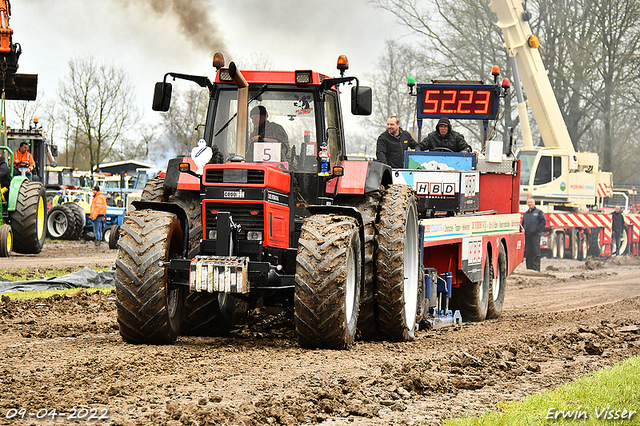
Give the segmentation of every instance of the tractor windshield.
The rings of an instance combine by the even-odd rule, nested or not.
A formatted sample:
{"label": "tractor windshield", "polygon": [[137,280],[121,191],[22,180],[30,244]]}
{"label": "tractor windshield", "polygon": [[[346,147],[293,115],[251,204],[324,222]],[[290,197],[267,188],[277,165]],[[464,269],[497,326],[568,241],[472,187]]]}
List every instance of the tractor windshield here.
{"label": "tractor windshield", "polygon": [[[271,163],[285,170],[300,171],[314,171],[316,167],[316,131],[315,110],[312,92],[266,91],[249,103],[248,110],[246,152],[236,153],[236,138],[237,124],[234,119],[225,129],[224,125],[237,113],[237,90],[224,90],[219,93],[215,114],[213,143],[226,159],[233,154],[243,155],[247,162],[262,162]],[[250,100],[256,91],[249,91]]]}

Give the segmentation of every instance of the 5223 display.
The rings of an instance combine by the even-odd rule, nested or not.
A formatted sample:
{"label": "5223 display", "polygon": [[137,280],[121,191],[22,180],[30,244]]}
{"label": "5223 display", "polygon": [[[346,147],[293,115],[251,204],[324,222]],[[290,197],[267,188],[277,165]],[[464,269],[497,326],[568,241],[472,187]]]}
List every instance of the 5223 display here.
{"label": "5223 display", "polygon": [[434,118],[438,119],[443,116],[450,118],[457,119],[495,120],[498,113],[498,105],[499,87],[493,85],[449,83],[418,84],[418,103],[417,118]]}

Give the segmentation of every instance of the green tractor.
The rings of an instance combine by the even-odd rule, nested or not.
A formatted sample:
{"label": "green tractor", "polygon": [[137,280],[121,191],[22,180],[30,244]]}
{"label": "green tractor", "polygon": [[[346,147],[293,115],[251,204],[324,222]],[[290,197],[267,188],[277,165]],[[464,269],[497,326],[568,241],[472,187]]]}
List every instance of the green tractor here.
{"label": "green tractor", "polygon": [[[47,209],[46,192],[43,182],[44,178],[45,162],[55,163],[50,148],[41,131],[33,126],[29,129],[6,129],[3,122],[2,137],[0,141],[0,148],[3,152],[11,175],[10,186],[1,188],[2,194],[0,208],[0,257],[9,257],[12,251],[27,254],[37,254],[42,250],[45,239]],[[21,174],[13,167],[14,161],[14,152],[22,141],[26,141],[33,156],[36,164],[31,180]]]}
{"label": "green tractor", "polygon": [[[41,130],[37,128],[37,120],[27,130],[17,130],[7,129],[5,119],[5,100],[35,101],[37,94],[37,74],[18,74],[18,60],[22,50],[19,44],[12,41],[13,30],[8,27],[11,6],[8,2],[0,2],[0,10],[2,14],[2,32],[0,32],[0,114],[2,118],[0,140],[0,153],[4,154],[11,178],[10,185],[1,187],[0,218],[0,256],[8,257],[13,249],[18,253],[36,254],[41,251],[44,243],[47,208],[44,182],[45,158],[53,158],[48,155],[49,150]],[[22,140],[27,142],[36,164],[31,179],[21,175],[14,175],[14,153]]]}

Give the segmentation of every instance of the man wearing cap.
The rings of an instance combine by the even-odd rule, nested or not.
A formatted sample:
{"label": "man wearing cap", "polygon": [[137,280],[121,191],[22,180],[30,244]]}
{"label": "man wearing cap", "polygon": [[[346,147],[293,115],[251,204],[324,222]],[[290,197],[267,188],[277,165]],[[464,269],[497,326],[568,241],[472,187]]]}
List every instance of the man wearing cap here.
{"label": "man wearing cap", "polygon": [[107,210],[107,205],[106,200],[99,186],[96,185],[93,189],[93,197],[90,210],[90,218],[92,222],[95,236],[95,243],[96,247],[99,246],[102,240],[102,229],[105,221]]}
{"label": "man wearing cap", "polygon": [[459,133],[452,130],[450,122],[447,117],[441,117],[436,126],[435,131],[431,132],[421,143],[421,147],[426,151],[441,150],[455,152],[471,152],[471,146],[465,141],[464,136]]}

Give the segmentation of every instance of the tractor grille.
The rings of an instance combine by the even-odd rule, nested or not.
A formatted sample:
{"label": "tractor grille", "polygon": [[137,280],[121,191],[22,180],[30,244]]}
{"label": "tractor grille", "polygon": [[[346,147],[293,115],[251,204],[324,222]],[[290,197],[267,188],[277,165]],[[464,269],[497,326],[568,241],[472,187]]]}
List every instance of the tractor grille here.
{"label": "tractor grille", "polygon": [[246,239],[246,235],[247,231],[260,231],[264,232],[264,221],[263,206],[260,204],[228,204],[206,203],[206,236],[209,230],[217,229],[217,218],[216,213],[219,211],[229,212],[234,223],[240,225],[239,239]]}
{"label": "tractor grille", "polygon": [[264,184],[264,170],[244,169],[208,169],[205,176],[205,182],[208,183],[218,184],[223,183],[238,183],[255,184],[260,185]]}

